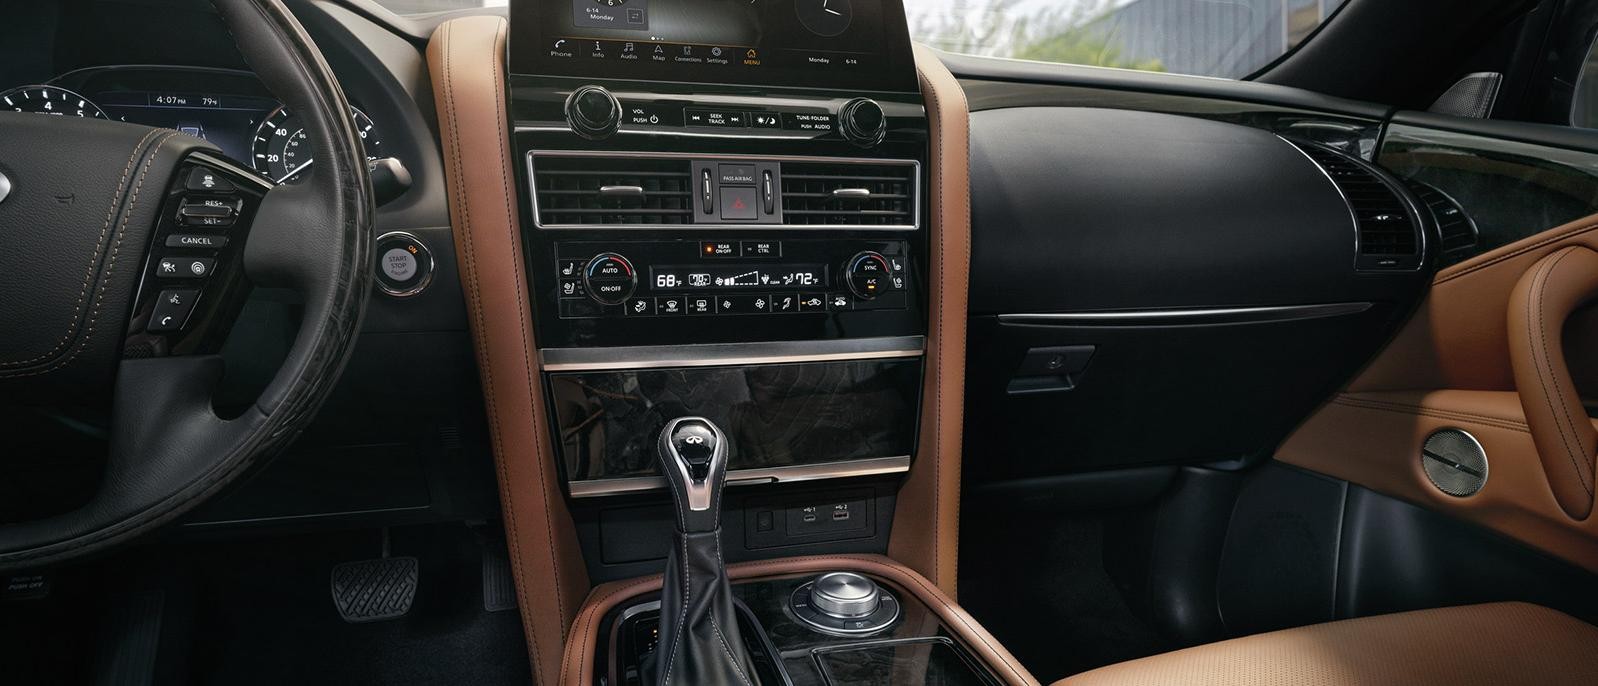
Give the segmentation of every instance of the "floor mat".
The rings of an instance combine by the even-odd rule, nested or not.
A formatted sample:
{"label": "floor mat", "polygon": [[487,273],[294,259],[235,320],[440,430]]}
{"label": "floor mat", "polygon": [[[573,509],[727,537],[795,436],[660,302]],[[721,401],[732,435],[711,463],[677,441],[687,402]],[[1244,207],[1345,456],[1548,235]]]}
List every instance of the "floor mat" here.
{"label": "floor mat", "polygon": [[192,650],[191,673],[194,683],[239,684],[265,683],[410,684],[527,684],[532,680],[518,613],[483,610],[481,546],[463,526],[392,529],[389,554],[419,559],[417,592],[409,613],[397,619],[359,624],[343,622],[329,594],[329,571],[339,563],[381,556],[381,538],[376,532],[225,544],[197,552],[207,572],[196,575],[202,585],[195,635],[202,644]]}
{"label": "floor mat", "polygon": [[[986,514],[967,512],[962,525],[960,556],[960,602],[1046,685],[1060,678],[1110,664],[1160,653],[1173,647],[1131,611],[1103,566],[1104,521],[1114,514],[1081,514],[1040,522],[1040,516],[993,512]],[[1035,525],[1015,526],[1019,517],[1028,517]]]}

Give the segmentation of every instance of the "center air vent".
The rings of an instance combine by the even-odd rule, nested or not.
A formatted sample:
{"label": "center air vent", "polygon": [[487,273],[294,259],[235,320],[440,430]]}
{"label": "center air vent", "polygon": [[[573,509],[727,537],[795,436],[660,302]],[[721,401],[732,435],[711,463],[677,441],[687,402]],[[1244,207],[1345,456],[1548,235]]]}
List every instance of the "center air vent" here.
{"label": "center air vent", "polygon": [[1409,210],[1407,204],[1396,188],[1363,163],[1341,153],[1312,144],[1297,145],[1325,171],[1342,193],[1355,217],[1358,229],[1358,255],[1356,265],[1360,270],[1414,270],[1421,266],[1421,227]]}
{"label": "center air vent", "polygon": [[686,224],[692,222],[691,162],[686,159],[623,158],[599,156],[556,156],[534,155],[532,170],[538,224],[543,227],[581,225],[627,224]]}
{"label": "center air vent", "polygon": [[916,224],[916,203],[917,169],[912,165],[888,164],[785,162],[781,166],[781,201],[783,223],[797,225],[852,225],[912,227]]}

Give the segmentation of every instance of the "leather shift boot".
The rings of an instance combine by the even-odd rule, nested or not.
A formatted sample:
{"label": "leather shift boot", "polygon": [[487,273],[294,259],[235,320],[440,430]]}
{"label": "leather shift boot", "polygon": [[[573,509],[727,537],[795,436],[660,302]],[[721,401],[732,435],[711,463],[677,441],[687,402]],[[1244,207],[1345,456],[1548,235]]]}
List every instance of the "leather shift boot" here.
{"label": "leather shift boot", "polygon": [[719,528],[710,532],[686,534],[674,531],[674,546],[669,555],[662,594],[660,630],[657,650],[656,683],[660,686],[694,685],[699,686],[756,686],[758,678],[741,637],[729,583],[722,560]]}

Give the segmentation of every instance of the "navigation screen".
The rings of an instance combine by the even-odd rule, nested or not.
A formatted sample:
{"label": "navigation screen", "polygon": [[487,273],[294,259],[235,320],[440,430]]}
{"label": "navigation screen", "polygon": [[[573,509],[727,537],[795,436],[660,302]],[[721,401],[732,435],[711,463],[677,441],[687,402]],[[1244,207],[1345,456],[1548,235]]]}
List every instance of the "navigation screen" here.
{"label": "navigation screen", "polygon": [[899,0],[512,0],[510,62],[514,73],[616,79],[652,80],[905,91],[916,89],[904,12]]}

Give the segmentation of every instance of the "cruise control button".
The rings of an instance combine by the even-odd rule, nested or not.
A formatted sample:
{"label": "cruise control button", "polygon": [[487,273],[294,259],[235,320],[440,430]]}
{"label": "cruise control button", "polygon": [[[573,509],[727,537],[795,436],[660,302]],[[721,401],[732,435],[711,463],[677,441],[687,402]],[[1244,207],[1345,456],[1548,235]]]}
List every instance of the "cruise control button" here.
{"label": "cruise control button", "polygon": [[172,332],[180,330],[193,310],[200,293],[198,289],[168,289],[160,292],[145,331],[156,333]]}
{"label": "cruise control button", "polygon": [[226,247],[228,240],[226,236],[187,234],[174,234],[167,237],[165,245],[171,248],[195,248],[218,249]]}
{"label": "cruise control button", "polygon": [[186,180],[185,187],[188,191],[203,192],[228,193],[236,190],[235,185],[218,173],[206,168],[198,167],[191,170]]}

